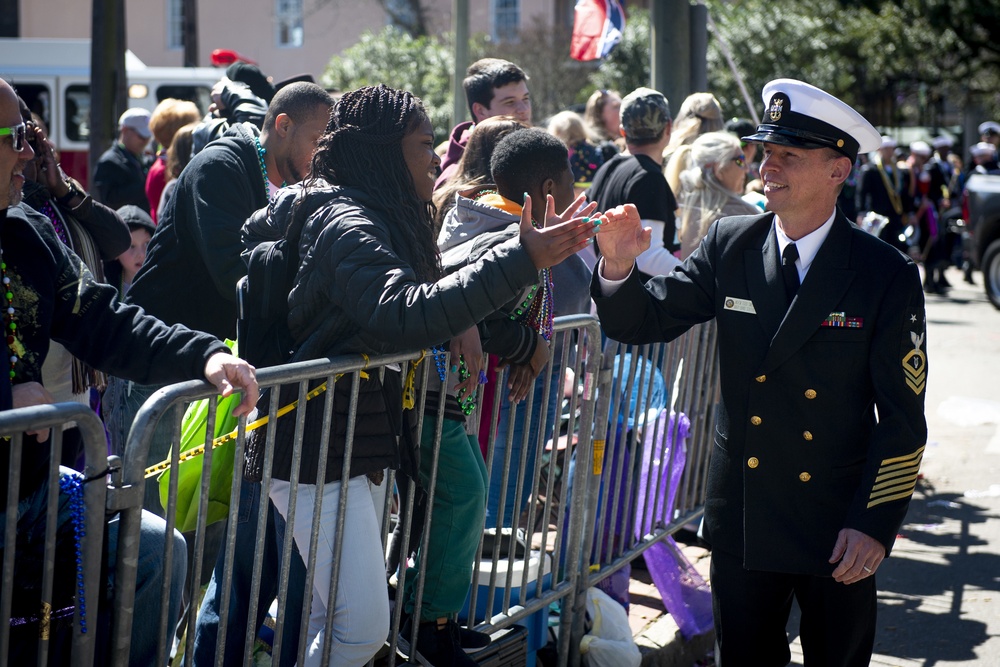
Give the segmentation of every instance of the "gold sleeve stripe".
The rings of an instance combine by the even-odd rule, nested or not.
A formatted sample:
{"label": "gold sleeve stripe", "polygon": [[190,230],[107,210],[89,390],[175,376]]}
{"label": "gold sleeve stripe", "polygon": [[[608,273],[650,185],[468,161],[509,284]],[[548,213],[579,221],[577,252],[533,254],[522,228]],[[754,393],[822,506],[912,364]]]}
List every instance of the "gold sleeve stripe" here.
{"label": "gold sleeve stripe", "polygon": [[894,494],[901,491],[907,490],[911,494],[915,486],[915,479],[911,482],[892,486],[872,493],[870,497],[870,501],[874,500],[880,497]]}
{"label": "gold sleeve stripe", "polygon": [[926,445],[921,447],[913,453],[907,455],[886,459],[882,461],[881,466],[883,467],[887,465],[907,461],[919,460],[925,448]]}
{"label": "gold sleeve stripe", "polygon": [[892,471],[881,471],[875,481],[877,483],[887,480],[907,475],[917,474],[919,470],[919,465],[912,465]]}
{"label": "gold sleeve stripe", "polygon": [[876,483],[873,487],[873,493],[882,489],[907,483],[912,483],[916,481],[918,475],[914,474],[904,477],[885,481],[880,483]]}
{"label": "gold sleeve stripe", "polygon": [[919,466],[920,460],[917,461],[893,464],[894,465],[883,466],[879,469],[878,474],[888,473],[894,471],[917,467]]}
{"label": "gold sleeve stripe", "polygon": [[875,506],[889,502],[908,498],[912,496],[912,488],[906,491],[893,496],[889,496],[870,501],[867,506],[869,509]]}

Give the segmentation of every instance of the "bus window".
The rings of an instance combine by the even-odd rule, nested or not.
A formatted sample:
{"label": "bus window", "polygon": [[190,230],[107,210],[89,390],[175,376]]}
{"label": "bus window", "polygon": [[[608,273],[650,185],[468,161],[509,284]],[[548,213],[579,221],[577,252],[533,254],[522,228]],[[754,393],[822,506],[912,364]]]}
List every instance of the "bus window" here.
{"label": "bus window", "polygon": [[17,94],[24,100],[31,112],[41,118],[44,123],[46,132],[51,133],[49,129],[51,126],[51,107],[52,103],[51,92],[46,84],[35,84],[17,83],[16,88]]}
{"label": "bus window", "polygon": [[90,95],[89,84],[74,84],[67,87],[65,91],[65,124],[67,138],[73,141],[85,142],[89,141],[89,125]]}
{"label": "bus window", "polygon": [[169,98],[192,101],[197,105],[202,115],[206,114],[211,103],[211,88],[203,85],[165,84],[158,86],[156,90],[157,103]]}

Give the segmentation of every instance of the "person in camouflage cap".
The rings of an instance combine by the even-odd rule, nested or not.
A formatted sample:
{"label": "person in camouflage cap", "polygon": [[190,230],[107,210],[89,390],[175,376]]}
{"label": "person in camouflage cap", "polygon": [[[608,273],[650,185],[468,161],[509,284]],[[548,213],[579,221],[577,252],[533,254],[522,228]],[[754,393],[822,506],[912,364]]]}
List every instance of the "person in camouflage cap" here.
{"label": "person in camouflage cap", "polygon": [[599,168],[587,193],[588,201],[598,202],[598,210],[605,211],[627,203],[635,205],[644,225],[653,229],[651,247],[637,258],[637,265],[641,275],[647,278],[668,273],[681,262],[673,253],[680,248],[676,235],[676,199],[663,173],[662,154],[671,137],[672,121],[669,103],[663,94],[653,89],[641,87],[628,94],[621,102],[619,131],[625,138],[627,152],[615,156]]}
{"label": "person in camouflage cap", "polygon": [[650,88],[640,87],[625,97],[622,101],[620,113],[621,125],[628,143],[639,145],[654,143],[660,139],[664,130],[671,124],[671,114],[668,102],[663,94]]}

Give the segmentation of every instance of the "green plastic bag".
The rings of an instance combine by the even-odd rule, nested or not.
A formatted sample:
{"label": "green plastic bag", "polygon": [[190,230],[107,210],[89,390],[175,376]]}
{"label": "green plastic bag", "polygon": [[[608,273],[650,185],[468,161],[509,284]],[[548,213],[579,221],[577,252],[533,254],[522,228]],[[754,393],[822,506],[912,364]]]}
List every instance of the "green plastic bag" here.
{"label": "green plastic bag", "polygon": [[[227,519],[232,485],[235,450],[235,437],[213,449],[208,498],[207,525]],[[176,528],[182,532],[191,532],[196,530],[204,455],[200,455],[179,464]],[[208,398],[190,404],[182,420],[180,451],[184,452],[204,445],[209,411]],[[227,397],[215,396],[218,405],[213,438],[217,438],[235,430],[239,420],[231,415],[239,403],[242,395],[237,392]],[[169,496],[170,470],[161,475],[158,481],[161,505],[166,508]],[[227,345],[234,347],[233,341],[226,341]]]}

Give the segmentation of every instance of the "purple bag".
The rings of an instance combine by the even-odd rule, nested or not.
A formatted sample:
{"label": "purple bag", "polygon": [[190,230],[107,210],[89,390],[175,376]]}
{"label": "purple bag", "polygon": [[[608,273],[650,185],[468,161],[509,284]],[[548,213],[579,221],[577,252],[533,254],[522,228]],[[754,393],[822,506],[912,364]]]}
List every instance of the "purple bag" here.
{"label": "purple bag", "polygon": [[[676,495],[686,462],[686,441],[690,428],[690,420],[684,415],[669,414],[664,409],[658,417],[654,428],[647,428],[644,437],[639,493],[636,509],[636,537],[640,538],[671,522]],[[711,592],[706,582],[679,549],[671,536],[644,551],[645,562],[667,610],[674,619],[685,639],[705,633],[713,627]]]}

